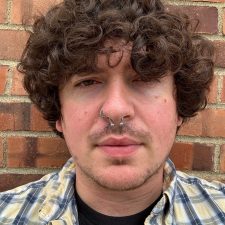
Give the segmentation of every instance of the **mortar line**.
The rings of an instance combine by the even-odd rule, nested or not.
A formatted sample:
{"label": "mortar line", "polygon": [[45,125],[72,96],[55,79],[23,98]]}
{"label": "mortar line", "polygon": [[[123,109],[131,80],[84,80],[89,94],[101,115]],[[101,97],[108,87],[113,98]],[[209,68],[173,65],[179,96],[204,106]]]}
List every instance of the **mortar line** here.
{"label": "mortar line", "polygon": [[5,91],[5,95],[8,96],[11,94],[12,84],[13,74],[13,70],[11,66],[8,68],[7,77],[6,86]]}
{"label": "mortar line", "polygon": [[214,69],[215,74],[219,76],[225,76],[225,68],[219,67],[221,68],[217,67]]}
{"label": "mortar line", "polygon": [[208,103],[206,108],[209,109],[225,109],[225,103],[220,102],[218,103]]}
{"label": "mortar line", "polygon": [[52,131],[0,131],[0,137],[19,137],[17,136],[22,137],[40,137],[53,138],[60,137],[58,136]]}
{"label": "mortar line", "polygon": [[10,24],[11,23],[11,19],[12,5],[12,0],[7,0],[7,24]]}
{"label": "mortar line", "polygon": [[48,174],[54,172],[56,172],[60,170],[60,168],[0,168],[0,174],[26,174],[24,175],[29,174]]}
{"label": "mortar line", "polygon": [[218,8],[218,19],[217,17],[218,21],[217,25],[218,27],[218,34],[223,35],[223,8]]}
{"label": "mortar line", "polygon": [[16,67],[16,66],[18,63],[18,61],[14,61],[4,60],[0,60],[0,65],[4,65],[9,66]]}
{"label": "mortar line", "polygon": [[3,168],[6,167],[7,167],[7,142],[5,137],[4,136],[2,140],[3,142]]}
{"label": "mortar line", "polygon": [[220,145],[218,144],[216,144],[214,151],[214,161],[213,159],[214,163],[214,171],[217,173],[221,172],[219,171],[220,163]]}
{"label": "mortar line", "polygon": [[0,96],[0,102],[3,103],[31,103],[31,101],[28,96],[19,96],[13,95],[15,96]]}
{"label": "mortar line", "polygon": [[27,26],[25,27],[21,25],[17,24],[0,24],[0,29],[3,30],[11,30],[26,31],[31,30],[32,26]]}
{"label": "mortar line", "polygon": [[218,103],[222,103],[221,100],[222,91],[223,85],[223,77],[222,76],[218,76],[217,87],[218,91],[217,89],[217,101]]}
{"label": "mortar line", "polygon": [[217,2],[200,2],[196,1],[182,0],[164,0],[163,2],[167,5],[184,6],[208,6],[212,7],[221,8],[225,7],[225,3]]}
{"label": "mortar line", "polygon": [[209,144],[213,144],[217,145],[216,144],[220,145],[225,143],[225,137],[204,137],[190,136],[178,135],[175,140],[177,142],[185,143],[187,142],[194,143]]}

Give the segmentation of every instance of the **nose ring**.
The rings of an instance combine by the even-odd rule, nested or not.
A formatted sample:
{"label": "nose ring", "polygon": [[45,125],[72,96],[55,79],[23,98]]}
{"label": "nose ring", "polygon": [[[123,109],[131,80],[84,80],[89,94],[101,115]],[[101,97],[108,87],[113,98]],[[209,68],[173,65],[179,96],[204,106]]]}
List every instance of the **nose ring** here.
{"label": "nose ring", "polygon": [[[116,125],[113,119],[112,119],[103,112],[103,110],[100,110],[99,116],[108,122],[108,127],[112,129],[116,128]],[[120,130],[120,132],[123,128],[125,124],[124,121],[124,116],[122,116],[118,125],[118,126]]]}

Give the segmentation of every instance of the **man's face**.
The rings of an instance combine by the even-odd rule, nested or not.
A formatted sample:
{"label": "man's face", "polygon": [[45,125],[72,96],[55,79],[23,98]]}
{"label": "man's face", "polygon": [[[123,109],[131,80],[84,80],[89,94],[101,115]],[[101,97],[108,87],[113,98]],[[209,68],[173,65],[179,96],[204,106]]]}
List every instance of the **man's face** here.
{"label": "man's face", "polygon": [[[181,119],[178,118],[175,99],[175,89],[173,81],[173,77],[170,73],[158,81],[143,81],[139,75],[135,73],[130,64],[130,52],[126,49],[130,46],[125,47],[120,52],[112,53],[109,59],[103,54],[99,55],[97,59],[97,65],[101,72],[84,75],[75,75],[65,85],[60,92],[61,111],[62,117],[57,121],[56,126],[57,130],[63,133],[66,142],[70,152],[77,166],[76,169],[77,179],[89,181],[93,182],[97,185],[113,190],[130,190],[141,186],[155,176],[162,176],[162,171],[164,163],[169,153],[174,141],[177,128],[181,123]],[[101,110],[115,122],[120,121],[121,117],[125,116],[125,128],[120,132],[116,132],[106,129],[108,125],[108,121],[98,115]],[[108,67],[108,63],[117,65],[113,67]],[[118,65],[116,64],[121,56],[122,58]]]}

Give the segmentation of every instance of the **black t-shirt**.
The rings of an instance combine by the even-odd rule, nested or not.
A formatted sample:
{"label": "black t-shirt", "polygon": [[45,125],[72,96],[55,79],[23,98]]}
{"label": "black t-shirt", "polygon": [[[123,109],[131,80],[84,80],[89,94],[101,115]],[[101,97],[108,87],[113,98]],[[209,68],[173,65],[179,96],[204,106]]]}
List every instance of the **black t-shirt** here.
{"label": "black t-shirt", "polygon": [[158,201],[160,199],[158,199],[151,205],[144,210],[136,214],[130,216],[118,217],[114,217],[105,215],[98,212],[89,207],[88,205],[84,203],[77,193],[76,194],[76,199],[78,211],[78,215],[79,225],[140,225],[144,224],[144,222],[146,218],[150,213],[153,208]]}

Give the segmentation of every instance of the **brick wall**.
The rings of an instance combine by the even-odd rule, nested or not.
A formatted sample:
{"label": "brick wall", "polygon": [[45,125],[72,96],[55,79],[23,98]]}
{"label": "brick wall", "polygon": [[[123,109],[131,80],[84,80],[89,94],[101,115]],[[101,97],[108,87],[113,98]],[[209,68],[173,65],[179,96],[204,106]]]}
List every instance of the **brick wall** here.
{"label": "brick wall", "polygon": [[[69,154],[63,141],[52,133],[46,122],[42,119],[40,114],[30,102],[21,84],[22,75],[17,72],[15,68],[27,38],[27,35],[22,25],[22,20],[29,24],[33,23],[30,18],[46,11],[50,6],[61,0],[1,0],[0,3],[0,191],[6,190],[39,178],[45,174],[55,170],[62,166],[69,157]],[[165,0],[169,8],[176,9],[178,8],[192,17],[200,19],[200,25],[198,31],[213,41],[216,48],[216,63],[215,78],[208,98],[209,104],[206,110],[200,113],[181,128],[175,144],[171,153],[171,157],[174,161],[177,168],[210,180],[214,179],[225,181],[225,67],[225,41],[224,37],[225,31],[225,0],[205,0],[199,1],[183,0]]]}

